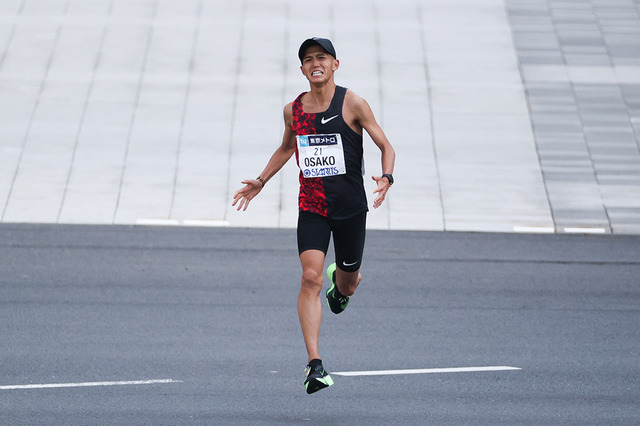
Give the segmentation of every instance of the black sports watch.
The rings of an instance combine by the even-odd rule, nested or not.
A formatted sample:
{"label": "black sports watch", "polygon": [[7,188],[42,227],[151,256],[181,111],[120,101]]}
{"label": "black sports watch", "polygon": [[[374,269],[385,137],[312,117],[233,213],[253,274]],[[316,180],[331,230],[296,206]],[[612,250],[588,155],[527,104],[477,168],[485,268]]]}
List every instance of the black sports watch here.
{"label": "black sports watch", "polygon": [[389,186],[392,186],[394,182],[394,178],[393,178],[392,174],[383,174],[382,177],[385,178],[385,177],[387,178],[389,182]]}

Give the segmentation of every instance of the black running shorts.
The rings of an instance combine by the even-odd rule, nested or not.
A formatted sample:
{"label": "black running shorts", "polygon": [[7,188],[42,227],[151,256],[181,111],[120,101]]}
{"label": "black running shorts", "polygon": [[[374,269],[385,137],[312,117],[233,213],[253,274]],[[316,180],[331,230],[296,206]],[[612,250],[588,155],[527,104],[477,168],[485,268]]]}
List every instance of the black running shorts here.
{"label": "black running shorts", "polygon": [[332,220],[318,214],[301,211],[298,218],[297,237],[299,254],[310,249],[320,250],[326,255],[328,250],[330,238],[333,233],[334,245],[337,267],[346,272],[354,272],[360,269],[363,254],[366,229],[366,211],[351,218],[342,220]]}

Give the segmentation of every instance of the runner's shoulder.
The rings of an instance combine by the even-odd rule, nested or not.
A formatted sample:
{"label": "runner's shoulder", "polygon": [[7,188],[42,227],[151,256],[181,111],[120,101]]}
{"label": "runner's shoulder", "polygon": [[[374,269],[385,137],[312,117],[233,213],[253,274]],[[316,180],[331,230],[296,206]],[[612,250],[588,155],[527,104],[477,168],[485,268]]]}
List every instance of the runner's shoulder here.
{"label": "runner's shoulder", "polygon": [[345,95],[344,108],[345,121],[350,122],[350,116],[354,122],[360,123],[364,120],[368,120],[372,113],[369,105],[365,99],[349,89],[348,89]]}
{"label": "runner's shoulder", "polygon": [[365,110],[370,108],[367,102],[364,98],[360,96],[350,89],[347,89],[344,102],[346,107],[354,111],[360,111]]}
{"label": "runner's shoulder", "polygon": [[292,108],[293,102],[291,102],[284,106],[283,112],[284,120],[287,125],[291,125],[293,121],[293,110]]}

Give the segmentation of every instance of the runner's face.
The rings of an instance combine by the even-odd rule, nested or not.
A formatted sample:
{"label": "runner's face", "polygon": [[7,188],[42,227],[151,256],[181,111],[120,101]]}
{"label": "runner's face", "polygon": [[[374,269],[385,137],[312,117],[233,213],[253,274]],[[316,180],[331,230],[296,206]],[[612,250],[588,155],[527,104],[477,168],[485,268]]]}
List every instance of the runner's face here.
{"label": "runner's face", "polygon": [[321,47],[318,45],[314,45],[307,49],[303,57],[301,69],[302,72],[311,83],[321,83],[333,78],[333,72],[339,67],[339,61],[329,54]]}

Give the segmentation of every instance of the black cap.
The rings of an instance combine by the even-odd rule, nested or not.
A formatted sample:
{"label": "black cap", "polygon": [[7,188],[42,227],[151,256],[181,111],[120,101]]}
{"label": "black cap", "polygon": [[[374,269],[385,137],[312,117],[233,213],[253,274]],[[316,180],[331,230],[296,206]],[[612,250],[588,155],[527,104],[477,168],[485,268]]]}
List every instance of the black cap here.
{"label": "black cap", "polygon": [[335,58],[336,58],[336,53],[332,43],[329,39],[317,37],[313,37],[308,39],[304,41],[300,47],[298,54],[300,61],[302,62],[304,54],[308,48],[314,45],[318,45],[322,47],[325,51]]}

